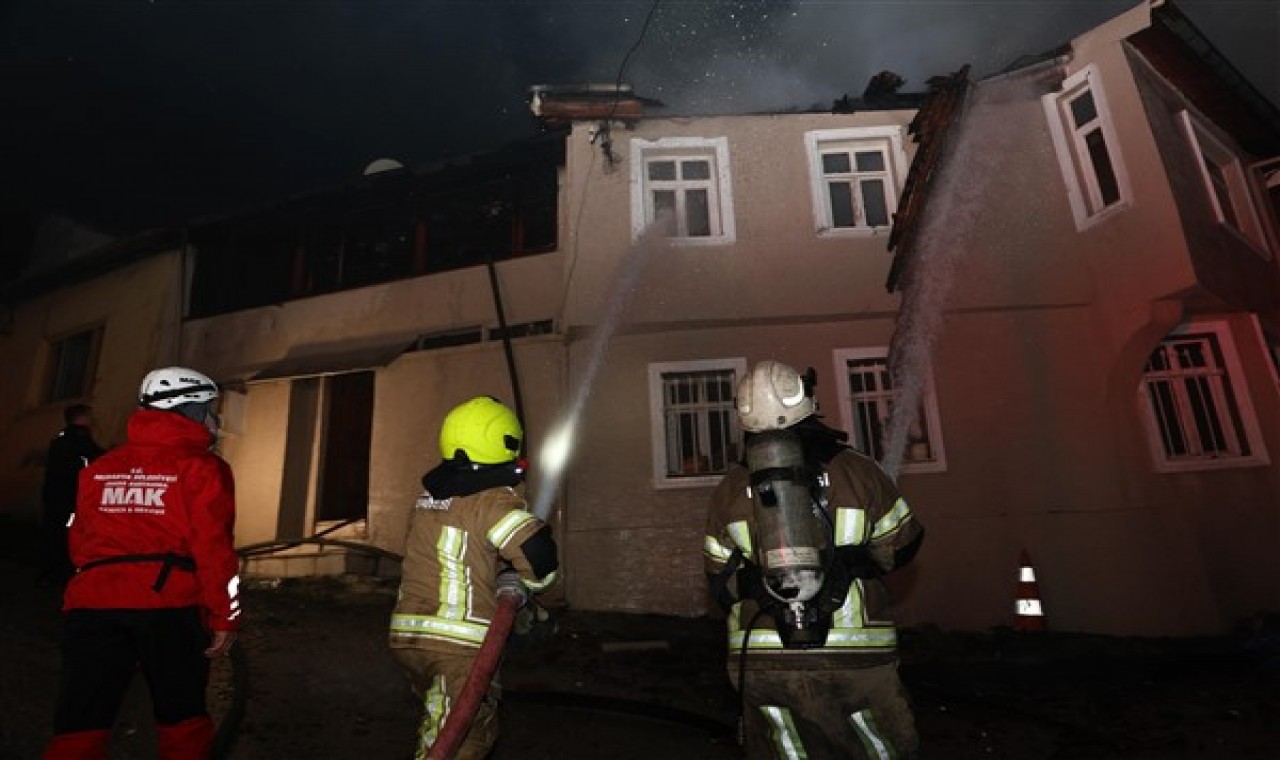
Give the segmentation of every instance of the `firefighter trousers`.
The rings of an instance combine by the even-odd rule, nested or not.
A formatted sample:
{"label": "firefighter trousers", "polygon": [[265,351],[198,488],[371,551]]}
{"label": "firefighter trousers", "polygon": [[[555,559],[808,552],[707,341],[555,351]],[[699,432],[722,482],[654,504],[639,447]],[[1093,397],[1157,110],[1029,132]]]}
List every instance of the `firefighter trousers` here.
{"label": "firefighter trousers", "polygon": [[[407,672],[415,695],[422,700],[423,716],[419,728],[415,760],[426,758],[431,747],[444,725],[466,682],[478,650],[460,647],[456,653],[406,648],[392,648],[393,656]],[[486,757],[496,742],[498,734],[498,707],[501,691],[495,673],[472,721],[471,725],[456,752],[455,760],[480,760]]]}
{"label": "firefighter trousers", "polygon": [[[799,670],[746,669],[744,691],[740,691],[743,697],[743,722],[746,756],[752,760],[800,758],[811,760],[843,759],[898,760],[916,757],[918,739],[909,698],[899,678],[896,663],[863,668]],[[736,686],[738,673],[731,674]]]}

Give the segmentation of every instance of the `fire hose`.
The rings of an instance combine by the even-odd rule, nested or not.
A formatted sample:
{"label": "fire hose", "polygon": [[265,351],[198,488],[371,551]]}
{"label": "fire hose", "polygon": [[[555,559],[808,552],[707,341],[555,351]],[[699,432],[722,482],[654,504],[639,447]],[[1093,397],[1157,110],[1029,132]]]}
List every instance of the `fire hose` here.
{"label": "fire hose", "polygon": [[458,697],[427,756],[428,760],[444,760],[451,757],[466,735],[499,662],[517,612],[527,600],[527,592],[515,571],[505,571],[498,574],[497,591],[497,605],[487,632]]}

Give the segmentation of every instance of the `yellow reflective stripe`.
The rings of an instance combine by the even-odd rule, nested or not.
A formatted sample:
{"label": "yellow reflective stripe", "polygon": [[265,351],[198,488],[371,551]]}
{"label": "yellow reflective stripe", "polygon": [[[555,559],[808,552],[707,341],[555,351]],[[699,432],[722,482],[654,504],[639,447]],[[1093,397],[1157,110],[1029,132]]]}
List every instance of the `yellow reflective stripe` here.
{"label": "yellow reflective stripe", "polygon": [[489,531],[486,537],[495,548],[502,549],[521,528],[536,519],[533,515],[523,510],[515,509],[503,516]]}
{"label": "yellow reflective stripe", "polygon": [[543,591],[553,585],[558,578],[558,571],[552,571],[540,581],[523,580],[524,585],[530,590],[534,592],[538,592]]}
{"label": "yellow reflective stripe", "polygon": [[442,618],[461,620],[469,615],[471,604],[471,593],[469,571],[464,562],[466,552],[467,536],[466,532],[455,527],[447,526],[442,529],[436,546],[437,558],[440,567],[439,592],[440,604],[436,614]]}
{"label": "yellow reflective stripe", "polygon": [[[897,644],[896,630],[891,626],[874,626],[863,628],[833,628],[829,631],[823,649],[828,650],[874,650],[879,651],[895,649]],[[776,631],[771,629],[752,629],[747,639],[747,650],[780,650],[784,648],[780,637]],[[731,629],[728,633],[728,648],[730,652],[740,652],[743,644],[743,632],[739,629]]]}
{"label": "yellow reflective stripe", "polygon": [[876,522],[872,538],[880,538],[897,530],[912,515],[911,510],[904,498],[898,498],[892,509]]}
{"label": "yellow reflective stripe", "polygon": [[413,637],[438,638],[478,646],[483,640],[488,629],[487,622],[475,623],[426,615],[414,615],[399,613],[391,615],[390,633]]}
{"label": "yellow reflective stripe", "polygon": [[415,760],[426,760],[431,747],[435,742],[449,712],[449,704],[444,675],[438,675],[433,677],[431,686],[423,696],[423,717],[419,727],[417,747],[414,756]]}
{"label": "yellow reflective stripe", "polygon": [[867,527],[866,510],[859,508],[847,508],[841,507],[836,510],[835,540],[836,546],[859,545],[867,542]]}
{"label": "yellow reflective stripe", "polygon": [[750,557],[753,551],[749,524],[745,521],[736,521],[727,525],[727,531],[734,542],[744,555]]}
{"label": "yellow reflective stripe", "polygon": [[807,760],[808,756],[798,731],[794,723],[791,712],[788,708],[768,705],[762,705],[758,708],[770,726],[770,737],[774,745],[778,757],[790,760]]}
{"label": "yellow reflective stripe", "polygon": [[708,535],[704,537],[704,554],[710,559],[717,562],[723,563],[727,562],[732,553],[731,549],[722,544],[716,537]]}
{"label": "yellow reflective stripe", "polygon": [[861,584],[856,578],[850,585],[846,593],[844,601],[840,608],[833,613],[833,627],[842,628],[860,628],[866,625],[867,619],[865,611],[863,589]]}
{"label": "yellow reflective stripe", "polygon": [[884,738],[876,725],[871,710],[866,709],[850,714],[849,719],[860,739],[868,758],[876,760],[894,760],[897,756],[891,744]]}

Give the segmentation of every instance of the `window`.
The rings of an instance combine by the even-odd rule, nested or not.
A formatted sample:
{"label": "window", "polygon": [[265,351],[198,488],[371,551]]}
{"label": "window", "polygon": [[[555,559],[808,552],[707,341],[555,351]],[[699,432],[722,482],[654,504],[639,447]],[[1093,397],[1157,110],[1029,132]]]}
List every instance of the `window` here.
{"label": "window", "polygon": [[1082,229],[1094,223],[1105,211],[1122,206],[1128,197],[1127,179],[1118,149],[1118,142],[1096,71],[1092,66],[1064,80],[1062,92],[1046,94],[1043,100],[1077,226]]}
{"label": "window", "polygon": [[715,485],[730,463],[740,459],[741,435],[733,399],[738,380],[746,371],[745,359],[714,360],[650,364],[649,369],[650,400],[654,464],[654,479],[656,487],[674,487]]}
{"label": "window", "polygon": [[666,219],[671,222],[671,238],[683,244],[720,244],[732,242],[735,236],[729,173],[727,139],[665,138],[654,141],[632,140],[632,239],[637,241],[649,226]]}
{"label": "window", "polygon": [[902,390],[895,385],[889,369],[887,350],[881,347],[853,349],[842,349],[835,352],[836,375],[842,384],[839,399],[843,427],[852,434],[849,442],[854,448],[880,462],[884,461],[891,445],[902,446],[902,470],[908,472],[941,472],[945,467],[937,405],[930,371],[920,381],[920,396],[915,414],[900,441],[891,441],[891,416]]}
{"label": "window", "polygon": [[902,148],[901,129],[889,127],[810,131],[805,136],[813,188],[816,226],[820,234],[872,234],[886,231],[891,225],[907,161]]}
{"label": "window", "polygon": [[1227,146],[1212,135],[1207,128],[1185,110],[1179,116],[1196,157],[1209,201],[1217,221],[1242,236],[1255,248],[1265,251],[1266,245],[1261,224],[1251,194],[1250,186],[1239,159]]}
{"label": "window", "polygon": [[1162,341],[1151,354],[1145,366],[1141,388],[1148,430],[1159,469],[1166,471],[1213,468],[1266,462],[1242,373],[1230,334],[1224,323],[1197,323],[1183,326]]}
{"label": "window", "polygon": [[102,331],[102,327],[92,327],[49,340],[49,359],[48,380],[44,401],[50,403],[86,397],[91,394]]}

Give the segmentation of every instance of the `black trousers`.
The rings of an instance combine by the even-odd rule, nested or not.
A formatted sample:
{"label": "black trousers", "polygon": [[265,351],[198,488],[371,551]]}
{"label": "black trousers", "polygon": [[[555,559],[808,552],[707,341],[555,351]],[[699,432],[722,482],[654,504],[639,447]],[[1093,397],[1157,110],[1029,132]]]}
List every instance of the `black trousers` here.
{"label": "black trousers", "polygon": [[65,614],[61,646],[62,662],[55,716],[55,734],[111,728],[132,678],[140,671],[149,686],[157,724],[165,725],[207,715],[206,694],[209,675],[209,659],[203,654],[211,639],[202,624],[198,607],[131,610],[99,609],[76,609]]}

